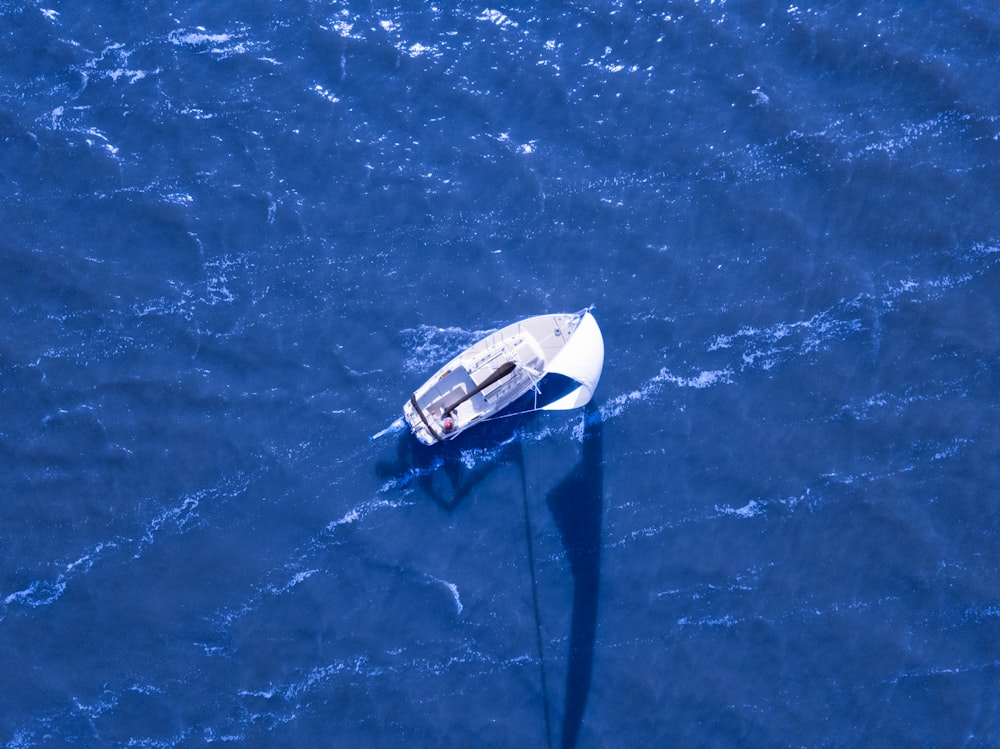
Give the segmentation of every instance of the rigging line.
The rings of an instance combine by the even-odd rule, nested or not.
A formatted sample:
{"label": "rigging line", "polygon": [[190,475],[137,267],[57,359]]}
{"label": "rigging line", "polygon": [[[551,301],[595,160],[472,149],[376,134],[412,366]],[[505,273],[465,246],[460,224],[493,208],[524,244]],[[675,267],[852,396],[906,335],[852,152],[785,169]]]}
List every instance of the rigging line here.
{"label": "rigging line", "polygon": [[517,447],[519,453],[521,474],[522,494],[524,507],[525,529],[528,558],[531,576],[532,601],[535,620],[536,640],[539,658],[544,718],[546,733],[546,745],[548,749],[552,749],[552,737],[549,698],[548,694],[540,613],[539,609],[533,545],[523,446],[519,441]]}
{"label": "rigging line", "polygon": [[[539,384],[544,377],[545,373],[534,370],[523,363],[514,349],[511,353],[512,358],[517,361],[518,366],[523,370],[528,372],[529,377],[532,381],[532,386],[534,390],[534,399],[533,408],[518,412],[508,414],[496,415],[483,419],[481,423],[485,423],[489,421],[504,419],[512,417],[536,412],[545,409],[537,407],[539,391]],[[595,305],[590,306],[570,316],[576,320],[578,325],[584,314],[591,311]],[[540,345],[552,338],[556,337],[555,333],[551,333],[545,338],[538,341]]]}
{"label": "rigging line", "polygon": [[[480,423],[485,423],[491,421],[505,419],[536,412],[545,409],[536,407],[527,410],[506,414],[501,414],[489,417],[479,422]],[[537,395],[536,397],[536,404],[537,402]]]}

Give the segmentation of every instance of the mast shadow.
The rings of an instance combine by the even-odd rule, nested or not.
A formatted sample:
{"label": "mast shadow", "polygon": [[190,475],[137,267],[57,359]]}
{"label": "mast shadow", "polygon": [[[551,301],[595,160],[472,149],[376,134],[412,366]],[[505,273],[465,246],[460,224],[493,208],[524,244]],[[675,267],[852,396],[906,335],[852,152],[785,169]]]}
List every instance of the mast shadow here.
{"label": "mast shadow", "polygon": [[[577,746],[591,684],[598,612],[603,504],[603,425],[596,407],[590,403],[585,410],[582,446],[577,463],[561,481],[546,494],[546,503],[557,527],[573,579],[573,599],[561,736],[563,749],[572,749]],[[529,492],[526,482],[523,446],[519,434],[536,414],[518,415],[482,425],[447,442],[429,447],[421,444],[407,431],[399,436],[395,461],[378,461],[376,471],[381,478],[406,483],[412,482],[444,509],[451,512],[498,468],[513,465],[520,470],[524,498],[526,531],[541,674],[541,688],[547,737],[551,746],[548,691],[545,682],[545,655],[542,642],[529,509]],[[466,460],[470,451],[477,456],[472,465]]]}
{"label": "mast shadow", "polygon": [[547,503],[560,533],[574,583],[573,603],[561,743],[563,749],[571,749],[577,745],[591,682],[598,612],[603,501],[603,426],[595,407],[588,404],[580,460],[567,476],[547,494]]}

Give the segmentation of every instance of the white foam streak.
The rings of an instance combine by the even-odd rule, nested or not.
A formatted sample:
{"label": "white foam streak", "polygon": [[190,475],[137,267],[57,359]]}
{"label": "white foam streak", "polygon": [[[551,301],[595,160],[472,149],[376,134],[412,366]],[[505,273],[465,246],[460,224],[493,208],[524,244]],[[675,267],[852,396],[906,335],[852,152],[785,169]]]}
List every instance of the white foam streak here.
{"label": "white foam streak", "polygon": [[87,550],[75,560],[64,565],[62,570],[51,579],[41,579],[33,581],[26,588],[9,594],[2,599],[4,612],[10,606],[27,606],[33,608],[50,605],[59,599],[71,581],[80,575],[86,574],[106,550],[117,548],[120,544],[116,541],[105,541],[96,544]]}
{"label": "white foam streak", "polygon": [[721,627],[730,628],[746,621],[741,618],[737,618],[730,615],[725,615],[721,617],[709,617],[693,620],[687,617],[681,617],[676,621],[677,626],[682,628],[690,626],[705,627]]}
{"label": "white foam streak", "polygon": [[905,671],[898,674],[887,682],[896,685],[903,680],[917,678],[926,678],[927,676],[960,675],[972,672],[985,671],[991,671],[1000,667],[1000,658],[972,663],[968,663],[950,666],[933,666]]}
{"label": "white foam streak", "polygon": [[793,512],[802,505],[811,511],[823,498],[813,494],[811,488],[806,488],[802,494],[772,499],[754,498],[739,506],[726,505],[715,505],[711,511],[695,512],[685,516],[675,517],[664,522],[632,530],[616,541],[607,544],[607,548],[618,548],[638,540],[653,538],[685,525],[712,522],[727,518],[736,518],[742,520],[750,520],[767,514],[773,507]]}
{"label": "white foam streak", "polygon": [[720,507],[716,505],[716,511],[723,515],[729,515],[744,518],[751,518],[762,513],[764,510],[763,505],[755,500],[752,500],[745,505],[739,508],[734,508],[727,506]]}
{"label": "white foam streak", "polygon": [[[238,606],[217,611],[212,618],[219,627],[224,628],[254,610],[266,599],[285,595],[321,570],[308,564],[318,552],[330,545],[332,537],[343,528],[354,524],[381,510],[412,506],[410,502],[386,499],[377,495],[356,505],[334,520],[330,521],[320,533],[314,537],[278,570],[268,573],[267,577],[276,578],[279,574],[286,577],[290,571],[293,576],[280,583],[260,583]],[[390,481],[379,490],[380,494],[412,480],[411,476],[405,480]]]}
{"label": "white foam streak", "polygon": [[456,613],[460,616],[464,608],[464,607],[461,601],[457,585],[431,575],[426,575],[427,579],[443,586],[451,593],[456,607]]}
{"label": "white foam streak", "polygon": [[338,519],[330,522],[326,527],[327,532],[332,532],[340,526],[352,524],[381,509],[388,508],[396,508],[409,505],[408,503],[396,502],[385,499],[373,499],[364,502],[351,509]]}
{"label": "white foam streak", "polygon": [[858,300],[842,300],[838,304],[815,314],[809,319],[791,323],[779,322],[764,328],[745,326],[732,334],[716,336],[708,345],[707,350],[713,352],[730,348],[740,342],[746,347],[741,356],[744,369],[758,366],[764,369],[770,369],[785,355],[791,354],[804,355],[824,349],[830,340],[842,339],[861,330],[863,326],[860,319],[848,315],[842,316],[837,313],[852,312],[858,310]]}
{"label": "white foam streak", "polygon": [[384,653],[391,658],[385,663],[372,662],[381,656],[361,654],[353,658],[335,660],[324,665],[315,667],[303,673],[300,679],[277,685],[273,683],[262,689],[240,690],[239,696],[256,700],[297,702],[305,695],[321,689],[328,683],[339,679],[351,681],[361,677],[368,681],[384,677],[391,678],[400,673],[410,675],[418,673],[428,676],[439,676],[447,673],[455,667],[479,663],[482,667],[481,675],[487,675],[503,669],[518,667],[533,660],[526,653],[503,659],[492,658],[489,654],[471,649],[467,643],[463,650],[453,651],[438,661],[431,661],[425,658],[402,660],[397,658],[401,651],[395,650]]}
{"label": "white foam streak", "polygon": [[232,40],[232,35],[223,33],[221,34],[209,34],[204,27],[197,27],[197,31],[174,31],[169,34],[168,38],[172,44],[183,46],[184,45],[197,46],[216,45],[223,44]]}
{"label": "white foam streak", "polygon": [[477,20],[490,22],[502,28],[517,28],[518,24],[512,20],[506,15],[500,11],[495,9],[484,9],[477,18]]}
{"label": "white foam streak", "polygon": [[241,475],[219,486],[182,496],[180,503],[164,510],[148,522],[141,537],[137,540],[119,537],[99,542],[90,547],[72,561],[58,564],[59,571],[52,578],[35,580],[26,587],[2,597],[1,620],[9,608],[15,606],[41,607],[55,603],[74,579],[90,572],[98,561],[110,550],[134,547],[133,558],[137,560],[162,532],[173,529],[177,532],[184,532],[198,520],[198,507],[203,501],[235,496],[245,490],[249,483],[247,477]]}
{"label": "white foam streak", "polygon": [[246,40],[247,30],[241,27],[234,32],[224,32],[214,33],[210,32],[204,27],[199,26],[192,29],[179,29],[171,32],[167,36],[168,41],[173,45],[198,51],[200,53],[208,53],[220,60],[237,55],[248,54],[261,45]]}
{"label": "white foam streak", "polygon": [[279,587],[273,586],[269,586],[269,591],[274,595],[279,596],[284,594],[291,590],[318,572],[318,569],[309,569],[297,573],[284,585]]}
{"label": "white foam streak", "polygon": [[702,389],[721,384],[732,384],[732,370],[728,368],[711,370],[703,370],[688,376],[674,374],[665,367],[639,388],[610,399],[599,408],[600,416],[602,421],[621,415],[625,410],[637,403],[646,401],[666,384],[671,384],[677,387],[686,388]]}

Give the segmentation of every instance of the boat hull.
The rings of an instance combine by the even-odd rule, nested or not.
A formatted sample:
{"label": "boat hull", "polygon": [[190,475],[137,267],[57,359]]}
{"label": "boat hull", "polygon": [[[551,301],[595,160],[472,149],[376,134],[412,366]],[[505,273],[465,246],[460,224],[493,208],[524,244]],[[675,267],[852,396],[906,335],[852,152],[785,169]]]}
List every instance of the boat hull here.
{"label": "boat hull", "polygon": [[586,403],[592,395],[603,366],[603,339],[589,309],[577,313],[541,315],[516,322],[492,333],[447,362],[413,393],[403,407],[405,421],[420,442],[431,445],[455,438],[465,430],[494,416],[525,394],[535,389],[546,374],[553,371],[581,380],[580,386],[548,408],[572,408]]}

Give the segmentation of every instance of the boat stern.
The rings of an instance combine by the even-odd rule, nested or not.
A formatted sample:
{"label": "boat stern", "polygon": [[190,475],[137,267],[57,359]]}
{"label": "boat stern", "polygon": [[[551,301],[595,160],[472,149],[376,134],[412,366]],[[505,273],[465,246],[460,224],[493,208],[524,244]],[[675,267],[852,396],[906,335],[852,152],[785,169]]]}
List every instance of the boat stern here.
{"label": "boat stern", "polygon": [[420,409],[416,402],[416,396],[412,396],[403,406],[404,419],[415,437],[422,443],[426,445],[433,445],[440,442],[443,438],[432,423],[431,418]]}

